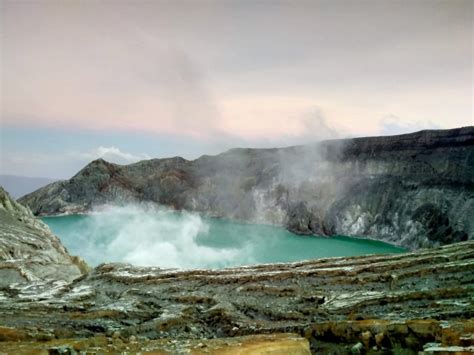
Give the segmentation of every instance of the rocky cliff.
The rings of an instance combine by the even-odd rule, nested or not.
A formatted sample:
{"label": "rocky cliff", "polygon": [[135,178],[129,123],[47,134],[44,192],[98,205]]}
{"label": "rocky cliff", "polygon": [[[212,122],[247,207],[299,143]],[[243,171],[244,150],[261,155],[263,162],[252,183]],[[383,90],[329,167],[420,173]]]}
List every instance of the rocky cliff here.
{"label": "rocky cliff", "polygon": [[182,158],[154,159],[123,166],[100,160],[93,161],[69,180],[54,183],[23,197],[20,201],[31,208],[36,215],[83,212],[103,204],[149,201],[179,209],[196,211],[212,216],[280,225],[300,234],[366,236],[412,249],[442,245],[474,238],[474,127],[465,127],[460,129],[424,131],[398,136],[361,138],[327,141],[312,145],[273,149],[234,149],[216,156],[207,156],[191,161]]}
{"label": "rocky cliff", "polygon": [[87,269],[87,265],[79,258],[70,256],[57,237],[53,235],[47,226],[33,216],[30,210],[11,199],[7,193],[0,186],[0,286],[50,279],[57,281],[70,281],[82,275]]}

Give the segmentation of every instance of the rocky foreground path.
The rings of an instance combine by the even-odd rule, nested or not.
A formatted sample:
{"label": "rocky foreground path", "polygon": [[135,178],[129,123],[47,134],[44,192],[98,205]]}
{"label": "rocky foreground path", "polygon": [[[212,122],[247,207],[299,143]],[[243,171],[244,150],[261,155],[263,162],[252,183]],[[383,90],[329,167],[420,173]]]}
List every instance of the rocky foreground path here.
{"label": "rocky foreground path", "polygon": [[[0,288],[0,349],[7,351],[17,349],[73,352],[87,349],[98,352],[136,351],[162,353],[192,352],[197,353],[221,353],[222,349],[241,349],[266,343],[278,350],[278,343],[289,353],[308,353],[308,345],[313,353],[350,352],[382,353],[388,349],[408,353],[456,350],[468,353],[474,350],[474,242],[470,241],[432,249],[403,254],[324,259],[286,264],[273,264],[217,270],[195,270],[185,271],[135,267],[123,264],[104,264],[72,282],[48,280],[11,284]],[[255,334],[274,334],[265,336],[247,337]]]}

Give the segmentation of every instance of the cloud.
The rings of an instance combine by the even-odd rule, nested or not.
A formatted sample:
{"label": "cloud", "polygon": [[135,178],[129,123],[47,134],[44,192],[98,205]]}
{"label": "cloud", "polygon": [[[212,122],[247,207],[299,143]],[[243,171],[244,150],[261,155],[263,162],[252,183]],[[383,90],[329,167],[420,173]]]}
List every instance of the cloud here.
{"label": "cloud", "polygon": [[108,147],[100,146],[99,147],[88,152],[84,153],[71,153],[70,155],[74,157],[75,156],[88,161],[93,160],[100,158],[113,163],[122,164],[127,164],[135,162],[142,160],[151,159],[149,155],[144,153],[140,154],[134,154],[123,152],[118,148],[113,146]]}
{"label": "cloud", "polygon": [[407,122],[395,115],[390,115],[383,117],[380,121],[380,135],[394,135],[414,132],[417,131],[429,129],[441,129],[442,127],[428,120],[422,121]]}

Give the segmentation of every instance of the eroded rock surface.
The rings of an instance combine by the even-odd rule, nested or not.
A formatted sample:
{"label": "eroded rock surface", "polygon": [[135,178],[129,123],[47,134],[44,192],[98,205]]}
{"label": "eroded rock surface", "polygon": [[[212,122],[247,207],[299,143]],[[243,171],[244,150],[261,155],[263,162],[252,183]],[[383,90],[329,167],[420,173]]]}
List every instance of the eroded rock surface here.
{"label": "eroded rock surface", "polygon": [[198,212],[213,216],[280,225],[300,234],[364,236],[385,241],[411,249],[436,246],[472,239],[474,235],[474,126],[457,129],[420,132],[398,136],[361,138],[329,141],[318,144],[277,149],[234,149],[216,156],[205,156],[190,162],[182,158],[154,159],[123,166],[112,164],[100,159],[91,163],[69,180],[53,183],[19,200],[29,206],[36,215],[83,212],[88,211],[99,205],[110,203],[118,204],[145,201]]}
{"label": "eroded rock surface", "polygon": [[0,186],[0,287],[14,284],[47,279],[59,280],[64,283],[80,276],[87,270],[87,266],[80,258],[70,256],[57,237],[51,233],[48,227],[34,216],[29,209],[16,202]]}
{"label": "eroded rock surface", "polygon": [[135,267],[127,264],[103,264],[73,282],[38,281],[27,284],[4,285],[0,289],[0,340],[10,347],[13,340],[25,346],[38,346],[38,341],[49,341],[43,347],[81,343],[77,350],[89,341],[101,348],[112,350],[116,341],[119,350],[122,343],[138,342],[138,346],[154,346],[155,350],[170,344],[200,344],[209,346],[206,339],[221,339],[260,334],[294,333],[306,338],[310,342],[313,353],[348,353],[355,351],[371,353],[403,350],[408,354],[429,349],[456,347],[469,351],[473,350],[474,314],[474,240],[405,254],[322,259],[295,263],[259,265],[218,270],[177,270]]}

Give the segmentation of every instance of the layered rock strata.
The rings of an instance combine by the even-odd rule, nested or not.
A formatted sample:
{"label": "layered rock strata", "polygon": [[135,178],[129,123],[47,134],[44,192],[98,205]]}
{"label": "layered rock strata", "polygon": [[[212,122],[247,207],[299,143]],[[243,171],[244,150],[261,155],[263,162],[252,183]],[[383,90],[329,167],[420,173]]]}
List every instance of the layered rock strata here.
{"label": "layered rock strata", "polygon": [[121,350],[148,351],[205,353],[207,347],[211,347],[213,339],[232,345],[230,338],[267,334],[297,334],[274,336],[294,339],[284,346],[300,346],[304,337],[314,353],[346,353],[357,352],[377,354],[392,351],[413,354],[423,351],[430,353],[450,349],[468,352],[473,351],[474,311],[474,240],[447,246],[403,254],[321,259],[294,263],[260,265],[219,270],[173,270],[135,267],[124,264],[102,264],[87,274],[71,282],[42,281],[26,284],[3,285],[0,289],[0,338],[5,349],[13,346],[52,351],[58,347],[67,347],[69,352],[91,349],[112,353]]}

